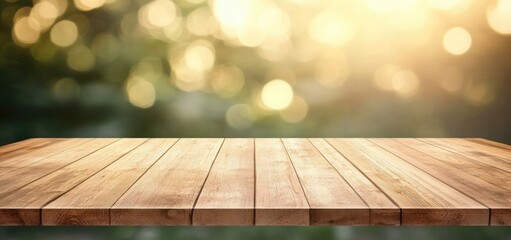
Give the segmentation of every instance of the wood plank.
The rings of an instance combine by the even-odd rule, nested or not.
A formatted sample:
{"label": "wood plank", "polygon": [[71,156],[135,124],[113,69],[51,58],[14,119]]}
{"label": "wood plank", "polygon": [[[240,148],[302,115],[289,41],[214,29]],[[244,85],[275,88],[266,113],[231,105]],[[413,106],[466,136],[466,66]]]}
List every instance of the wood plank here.
{"label": "wood plank", "polygon": [[126,191],[130,187],[175,143],[178,139],[150,139],[125,155],[60,197],[48,204],[42,211],[42,225],[68,225],[72,224],[87,225],[110,225],[110,217],[109,210],[114,204]]}
{"label": "wood plank", "polygon": [[485,139],[479,138],[467,138],[463,140],[465,140],[470,141],[475,143],[484,144],[486,145],[495,147],[507,150],[511,150],[511,145],[501,143]]}
{"label": "wood plank", "polygon": [[412,165],[382,148],[365,139],[327,139],[327,141],[359,169],[383,191],[402,209],[401,220],[403,225],[488,225],[489,219],[489,211],[486,207]]}
{"label": "wood plank", "polygon": [[[22,187],[14,191],[0,199],[0,205],[4,212],[21,212],[34,209],[39,209],[48,203],[71,189],[80,183],[134,148],[148,139],[122,139],[72,163],[57,170]],[[16,222],[36,222],[31,220],[22,219]],[[0,215],[0,224],[12,224],[12,222],[3,222]],[[41,219],[38,213],[37,220]]]}
{"label": "wood plank", "polygon": [[54,138],[33,138],[27,139],[22,141],[10,144],[0,147],[0,164],[3,160],[1,159],[10,158],[31,152],[40,148],[42,148],[57,142],[64,141],[64,139]]}
{"label": "wood plank", "polygon": [[427,154],[454,167],[470,174],[511,192],[511,174],[501,169],[492,166],[471,158],[469,158],[455,152],[452,152],[439,146],[423,141],[415,139],[397,139],[397,141],[417,150],[423,154]]}
{"label": "wood plank", "polygon": [[369,139],[373,142],[398,156],[404,160],[427,172],[436,178],[456,189],[477,201],[483,204],[491,209],[491,225],[503,224],[507,225],[511,224],[504,216],[511,216],[511,192],[502,188],[499,186],[480,178],[476,175],[472,175],[468,172],[447,163],[392,139]]}
{"label": "wood plank", "polygon": [[255,210],[255,225],[309,225],[310,218],[309,213],[309,205],[292,164],[284,147],[280,139],[263,139],[259,138],[255,140],[256,183]]}
{"label": "wood plank", "polygon": [[4,157],[0,158],[0,176],[10,171],[24,166],[29,165],[46,158],[77,146],[84,143],[91,141],[93,139],[80,138],[75,139],[71,139],[53,144],[37,150],[28,152],[28,153],[16,156],[8,157]]}
{"label": "wood plank", "polygon": [[452,153],[457,154],[481,163],[494,167],[498,168],[511,173],[511,151],[503,149],[476,143],[468,141],[461,139],[456,139],[453,138],[449,139],[424,139],[422,140],[438,146]]}
{"label": "wood plank", "polygon": [[368,207],[355,191],[338,173],[310,142],[306,139],[282,139],[283,143],[287,150],[292,163],[303,188],[307,199],[310,205],[310,225],[370,225],[370,212]]}
{"label": "wood plank", "polygon": [[[465,173],[476,177],[499,188],[493,189],[491,193],[482,194],[481,196],[475,195],[471,196],[491,208],[491,225],[500,225],[505,224],[511,221],[510,209],[505,206],[510,206],[509,202],[511,199],[509,194],[511,191],[511,174],[500,169],[484,163],[488,156],[482,152],[480,155],[472,155],[473,152],[478,150],[464,149],[456,145],[454,139],[450,139],[443,141],[438,141],[430,139],[424,139],[420,140],[414,139],[399,139],[398,141],[419,151],[423,154],[427,154],[456,169],[458,169]],[[479,182],[478,186],[485,188],[479,192],[481,193],[488,191],[490,187]],[[480,156],[480,158],[475,157],[469,158],[463,155],[467,151],[471,153],[467,155]],[[456,149],[457,152],[450,151],[444,148]],[[455,176],[449,175],[451,179]],[[501,189],[499,194],[498,189]]]}
{"label": "wood plank", "polygon": [[254,139],[226,139],[223,144],[213,165],[196,204],[193,210],[193,217],[192,221],[193,225],[222,225],[226,226],[243,225],[254,225],[254,199],[255,193],[254,170]]}
{"label": "wood plank", "polygon": [[[96,140],[86,142],[82,144],[50,156],[46,158],[40,159],[30,164],[17,168],[2,175],[0,175],[0,186],[4,186],[0,190],[0,198],[3,198],[15,190],[20,188],[27,184],[55,171],[82,158],[118,140],[119,139],[94,139]],[[13,179],[17,179],[14,182]]]}
{"label": "wood plank", "polygon": [[223,139],[180,139],[174,146],[171,151],[168,152],[139,179],[114,205],[111,209],[111,224],[116,225],[191,225],[191,212],[196,200],[210,170],[213,162],[223,142]]}
{"label": "wood plank", "polygon": [[343,156],[323,139],[314,138],[309,140],[330,163],[358,194],[370,208],[370,225],[400,225],[400,209],[375,185]]}

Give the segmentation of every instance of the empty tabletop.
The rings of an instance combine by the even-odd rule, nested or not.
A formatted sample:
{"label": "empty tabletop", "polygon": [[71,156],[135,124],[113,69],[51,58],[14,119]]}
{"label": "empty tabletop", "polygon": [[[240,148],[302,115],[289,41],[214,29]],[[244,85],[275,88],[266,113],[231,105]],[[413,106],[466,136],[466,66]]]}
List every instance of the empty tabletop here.
{"label": "empty tabletop", "polygon": [[424,226],[451,225],[511,225],[511,146],[485,139],[465,138],[282,138],[72,138],[33,138],[0,147],[0,225],[129,225],[133,226],[240,225],[419,225]]}

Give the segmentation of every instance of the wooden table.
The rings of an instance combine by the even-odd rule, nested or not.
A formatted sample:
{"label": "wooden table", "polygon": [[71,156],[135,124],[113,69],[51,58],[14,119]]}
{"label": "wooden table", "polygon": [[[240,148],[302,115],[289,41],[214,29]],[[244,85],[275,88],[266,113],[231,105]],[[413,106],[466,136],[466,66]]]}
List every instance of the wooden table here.
{"label": "wooden table", "polygon": [[0,147],[0,225],[511,225],[511,146],[482,139],[271,139],[236,138],[182,139],[39,139],[27,140]]}

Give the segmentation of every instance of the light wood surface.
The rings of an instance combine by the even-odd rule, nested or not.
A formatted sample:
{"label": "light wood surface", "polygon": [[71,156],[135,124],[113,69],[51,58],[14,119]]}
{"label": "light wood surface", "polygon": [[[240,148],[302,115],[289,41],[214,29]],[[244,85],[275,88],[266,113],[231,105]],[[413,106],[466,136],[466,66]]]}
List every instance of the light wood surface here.
{"label": "light wood surface", "polygon": [[484,139],[432,139],[365,139],[247,138],[119,139],[109,138],[87,139],[51,139],[39,138],[25,140],[0,147],[0,225],[200,225],[412,225],[430,226],[443,225],[511,225],[511,146]]}

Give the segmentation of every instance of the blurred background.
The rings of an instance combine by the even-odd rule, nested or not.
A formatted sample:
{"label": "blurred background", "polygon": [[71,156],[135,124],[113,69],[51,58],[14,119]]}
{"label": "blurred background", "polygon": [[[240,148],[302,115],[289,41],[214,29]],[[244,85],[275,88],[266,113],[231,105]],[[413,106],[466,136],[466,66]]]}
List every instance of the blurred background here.
{"label": "blurred background", "polygon": [[247,137],[482,137],[511,144],[511,93],[511,0],[487,1],[477,0],[176,0],[1,0],[0,47],[0,144],[33,137]]}
{"label": "blurred background", "polygon": [[[511,144],[511,0],[174,0],[0,0],[0,145],[32,137],[481,137]],[[507,228],[309,228],[29,228],[0,228],[0,239],[61,239],[68,238],[85,239],[102,237],[110,239],[159,239],[172,236],[184,239],[277,238],[366,239],[370,238],[391,239],[463,238],[468,239],[511,239],[511,229]]]}

